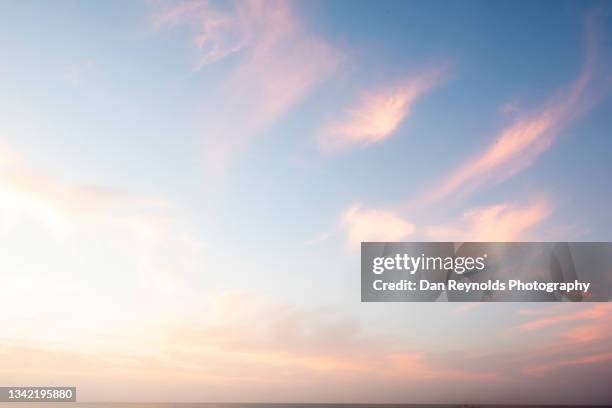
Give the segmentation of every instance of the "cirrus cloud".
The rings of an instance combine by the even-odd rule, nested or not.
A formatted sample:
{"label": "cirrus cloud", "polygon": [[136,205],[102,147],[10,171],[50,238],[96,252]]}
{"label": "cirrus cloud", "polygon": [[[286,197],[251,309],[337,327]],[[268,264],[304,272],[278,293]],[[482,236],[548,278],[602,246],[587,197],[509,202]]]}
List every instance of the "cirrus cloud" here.
{"label": "cirrus cloud", "polygon": [[359,204],[351,206],[343,215],[341,222],[343,226],[346,230],[350,247],[355,248],[359,247],[362,241],[399,241],[408,237],[414,232],[414,225],[400,217],[392,211],[377,209],[368,209],[364,208]]}
{"label": "cirrus cloud", "polygon": [[198,70],[236,54],[236,59],[229,72],[216,89],[209,91],[210,100],[199,115],[202,119],[202,133],[205,137],[205,161],[208,167],[217,172],[226,170],[246,147],[324,81],[330,78],[343,59],[342,54],[325,40],[307,29],[296,13],[290,2],[281,0],[271,1],[248,0],[228,3],[222,7],[214,3],[189,1],[162,5],[153,18],[155,27],[189,27],[193,34],[193,40],[198,50],[195,68]]}
{"label": "cirrus cloud", "polygon": [[319,148],[325,152],[334,152],[362,147],[372,144],[381,142],[392,136],[400,124],[409,114],[414,103],[442,81],[446,74],[446,68],[438,68],[429,70],[407,79],[396,85],[370,90],[364,93],[356,104],[345,111],[343,117],[328,124],[318,136]]}
{"label": "cirrus cloud", "polygon": [[513,123],[503,129],[494,137],[494,141],[482,152],[455,170],[426,196],[426,202],[439,201],[453,194],[468,193],[485,185],[498,183],[506,180],[529,167],[545,152],[551,148],[563,131],[584,115],[601,99],[608,94],[612,83],[612,78],[605,66],[609,57],[603,53],[600,15],[592,11],[586,20],[585,47],[585,58],[581,72],[573,82],[540,108],[517,116]]}
{"label": "cirrus cloud", "polygon": [[544,200],[537,200],[527,204],[521,205],[506,203],[472,209],[464,213],[460,221],[432,226],[427,229],[428,236],[436,240],[461,242],[466,241],[511,241],[524,239],[527,232],[546,218],[551,212],[550,205]]}

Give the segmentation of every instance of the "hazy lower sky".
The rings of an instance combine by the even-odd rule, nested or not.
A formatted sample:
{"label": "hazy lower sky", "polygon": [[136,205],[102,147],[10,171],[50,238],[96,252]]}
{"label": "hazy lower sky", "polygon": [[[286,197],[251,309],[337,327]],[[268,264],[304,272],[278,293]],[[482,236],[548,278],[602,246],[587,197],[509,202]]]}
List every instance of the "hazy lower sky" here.
{"label": "hazy lower sky", "polygon": [[612,308],[607,304],[360,304],[359,241],[412,240],[612,240],[611,185],[612,117],[612,10],[607,2],[565,1],[176,1],[0,1],[0,385],[77,385],[80,400],[196,401],[612,403]]}

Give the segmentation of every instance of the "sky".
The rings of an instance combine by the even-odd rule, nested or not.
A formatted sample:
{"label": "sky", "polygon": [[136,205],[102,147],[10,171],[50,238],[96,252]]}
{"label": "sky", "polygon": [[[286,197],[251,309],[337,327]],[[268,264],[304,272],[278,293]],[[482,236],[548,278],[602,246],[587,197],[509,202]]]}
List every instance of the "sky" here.
{"label": "sky", "polygon": [[0,384],[5,385],[76,385],[81,401],[178,401],[472,403],[612,403],[612,309],[607,303],[541,304],[360,303],[359,242],[365,241],[611,241],[612,91],[612,11],[606,2],[568,1],[254,1],[169,1],[43,2],[7,0],[0,3],[0,319]]}

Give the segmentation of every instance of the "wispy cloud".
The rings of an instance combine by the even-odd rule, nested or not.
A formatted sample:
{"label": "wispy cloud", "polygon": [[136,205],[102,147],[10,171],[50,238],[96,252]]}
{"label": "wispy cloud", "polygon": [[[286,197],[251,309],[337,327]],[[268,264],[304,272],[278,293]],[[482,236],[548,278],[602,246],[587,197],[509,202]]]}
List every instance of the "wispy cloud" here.
{"label": "wispy cloud", "polygon": [[508,204],[501,204],[473,209],[464,213],[460,221],[437,225],[427,228],[427,235],[435,240],[450,241],[513,241],[521,239],[525,239],[525,235],[529,230],[537,225],[547,217],[551,211],[550,205],[544,200],[540,199],[524,205]]}
{"label": "wispy cloud", "polygon": [[[362,389],[366,397],[391,384],[390,392],[380,396],[379,401],[401,401],[408,393],[423,398],[443,379],[453,384],[445,388],[445,398],[461,392],[464,386],[478,382],[494,382],[498,375],[485,367],[468,369],[433,352],[412,349],[408,338],[376,332],[331,308],[312,308],[287,305],[252,293],[230,292],[211,298],[205,318],[196,321],[176,322],[135,334],[131,331],[127,333],[132,343],[110,347],[107,342],[92,350],[75,349],[63,344],[0,341],[1,379],[10,372],[15,379],[44,378],[51,374],[58,381],[77,385],[84,399],[104,399],[102,393],[111,390],[116,396],[120,386],[130,385],[124,399],[135,401],[151,394],[149,388],[155,389],[155,399],[236,401],[235,395],[239,394],[242,400],[280,402],[292,399],[314,402],[349,402],[358,397],[353,393],[347,397],[349,390]],[[96,384],[109,384],[105,387],[89,387],[91,366],[96,366]],[[57,365],[57,356],[63,357],[65,364]],[[182,387],[183,393],[175,394],[176,387]],[[139,344],[138,350],[131,350],[133,344]]]}
{"label": "wispy cloud", "polygon": [[549,339],[546,350],[531,361],[527,361],[522,371],[529,375],[542,377],[564,372],[566,368],[579,369],[592,369],[598,367],[609,368],[609,363],[612,359],[612,354],[609,350],[612,337],[612,306],[606,302],[596,304],[542,306],[535,310],[521,310],[518,315],[531,317],[528,321],[522,323],[515,329],[519,335],[536,334]]}
{"label": "wispy cloud", "polygon": [[228,10],[223,10],[208,1],[189,0],[177,2],[161,2],[153,17],[153,23],[156,28],[175,27],[187,24],[194,32],[193,41],[198,50],[198,54],[194,68],[198,69],[221,60],[249,46],[255,39],[256,33],[266,27],[260,27],[258,19],[260,16],[248,11],[256,11],[260,5],[255,2],[246,2],[242,4],[228,4]]}
{"label": "wispy cloud", "polygon": [[[469,339],[458,336],[451,351],[427,349],[412,342],[415,327],[409,326],[407,331],[390,333],[353,320],[334,308],[290,305],[253,293],[227,292],[209,298],[203,315],[195,320],[158,323],[154,328],[133,327],[121,334],[131,341],[102,342],[96,348],[74,348],[69,344],[19,341],[6,338],[0,342],[0,378],[9,375],[14,379],[44,379],[51,375],[60,382],[76,384],[85,399],[101,399],[105,391],[132,401],[148,396],[160,400],[209,400],[228,401],[227,395],[239,394],[243,400],[275,402],[297,399],[312,402],[346,402],[376,398],[380,402],[394,402],[427,400],[435,391],[439,403],[461,399],[468,393],[478,395],[477,401],[482,403],[498,401],[500,396],[527,388],[535,377],[541,379],[537,387],[558,390],[546,398],[549,404],[573,401],[572,396],[595,378],[607,378],[610,372],[609,330],[605,339],[592,339],[579,346],[566,342],[561,335],[568,330],[566,323],[583,324],[588,321],[599,324],[610,320],[610,308],[606,305],[565,305],[554,313],[575,313],[578,306],[584,317],[554,324],[556,332],[538,331],[529,334],[519,330],[512,331],[510,341],[518,350],[506,352],[498,337],[490,335],[484,343],[472,344]],[[594,402],[606,401],[606,386],[595,386],[588,399]],[[92,383],[86,374],[96,367],[96,379]],[[471,313],[456,315],[456,319],[471,319]],[[58,356],[62,357],[66,364],[56,365]],[[481,314],[471,321],[480,324]],[[608,312],[585,312],[593,308]],[[175,391],[178,386],[184,391],[177,396]],[[538,312],[519,316],[541,316]],[[566,366],[579,370],[566,372]],[[527,335],[539,337],[526,340]],[[107,385],[100,391],[99,383]],[[334,387],[324,387],[331,382]]]}
{"label": "wispy cloud", "polygon": [[[569,313],[563,313],[564,310],[554,309],[554,313],[550,315],[540,316],[536,316],[536,318],[522,324],[518,327],[522,331],[529,331],[536,330],[569,322],[582,322],[592,320],[604,320],[609,318],[612,314],[612,305],[605,303],[596,304],[586,309],[577,311],[573,311]],[[520,313],[525,315],[525,312]]]}
{"label": "wispy cloud", "polygon": [[413,104],[420,98],[443,80],[446,75],[446,68],[440,68],[429,70],[413,77],[408,78],[398,84],[370,90],[363,93],[358,102],[343,113],[342,117],[329,123],[318,136],[318,143],[321,150],[325,152],[333,152],[366,146],[372,144],[381,142],[393,135],[403,120],[410,114]]}
{"label": "wispy cloud", "polygon": [[192,28],[195,42],[201,54],[196,65],[198,69],[219,61],[240,51],[237,61],[217,92],[213,91],[210,102],[202,112],[203,122],[202,132],[206,135],[205,150],[205,159],[210,168],[224,170],[247,145],[300,101],[319,84],[330,77],[342,60],[341,54],[324,40],[306,29],[288,1],[266,1],[249,0],[229,3],[222,8],[209,2],[185,2],[162,7],[154,19],[158,26],[185,24]]}
{"label": "wispy cloud", "polygon": [[[13,241],[22,242],[13,249],[11,255],[0,258],[0,268],[15,271],[3,277],[0,287],[1,298],[19,306],[4,315],[9,322],[25,310],[38,307],[49,295],[51,306],[61,309],[66,306],[65,302],[57,299],[57,291],[71,291],[72,296],[80,296],[105,289],[116,295],[117,301],[125,287],[148,286],[151,294],[172,293],[186,287],[185,281],[193,269],[196,255],[200,253],[199,242],[179,221],[175,207],[163,197],[100,185],[89,185],[66,181],[56,174],[33,169],[26,158],[0,142],[0,241],[5,248],[13,247]],[[99,310],[95,304],[91,310],[84,304],[73,317],[73,321],[80,319],[83,324],[91,324]],[[14,263],[18,257],[29,257],[33,252],[38,258],[36,262]],[[99,270],[103,270],[104,282],[92,286],[90,280],[100,279]],[[116,288],[116,279],[124,280],[125,286]],[[40,302],[26,302],[34,293]]]}
{"label": "wispy cloud", "polygon": [[524,370],[526,374],[537,375],[544,375],[551,371],[566,367],[587,366],[602,364],[607,364],[612,361],[612,352],[608,352],[606,353],[600,353],[582,356],[580,357],[560,360],[552,363],[536,365],[530,366]]}
{"label": "wispy cloud", "polygon": [[461,242],[468,241],[514,241],[527,239],[537,226],[547,218],[551,212],[551,205],[544,199],[535,199],[525,204],[507,203],[476,208],[466,211],[459,220],[431,225],[416,225],[411,222],[402,214],[392,210],[376,208],[365,208],[360,204],[351,205],[341,216],[341,224],[346,234],[349,246],[357,249],[362,241],[400,241],[414,235],[417,228],[424,239]]}
{"label": "wispy cloud", "polygon": [[341,223],[346,232],[349,245],[353,248],[358,248],[363,241],[400,241],[411,235],[414,231],[414,225],[402,218],[392,211],[379,209],[371,209],[363,208],[359,203],[350,207],[342,216]]}
{"label": "wispy cloud", "polygon": [[468,193],[486,184],[498,183],[511,177],[529,167],[546,151],[552,146],[563,130],[582,116],[604,95],[609,91],[611,78],[603,66],[600,26],[598,14],[591,14],[586,21],[586,55],[581,73],[574,82],[541,108],[518,116],[514,122],[494,137],[495,141],[481,153],[457,169],[445,180],[428,194],[427,201],[436,201],[456,193]]}
{"label": "wispy cloud", "polygon": [[71,224],[77,221],[103,224],[112,219],[133,220],[137,219],[144,220],[142,213],[152,208],[162,209],[168,206],[161,198],[132,193],[127,191],[100,186],[76,185],[64,182],[56,177],[31,170],[22,156],[4,144],[0,150],[0,165],[3,171],[0,177],[0,210],[11,214],[10,218],[13,223],[18,221],[20,215],[30,216],[39,221],[59,238],[68,232]]}

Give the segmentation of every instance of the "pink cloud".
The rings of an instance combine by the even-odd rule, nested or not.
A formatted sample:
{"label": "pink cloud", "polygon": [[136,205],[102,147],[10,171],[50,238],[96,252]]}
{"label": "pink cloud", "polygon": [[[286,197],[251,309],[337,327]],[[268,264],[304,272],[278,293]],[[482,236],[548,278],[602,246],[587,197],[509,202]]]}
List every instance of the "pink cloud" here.
{"label": "pink cloud", "polygon": [[551,210],[549,204],[543,200],[537,200],[525,205],[501,204],[473,209],[464,213],[460,221],[438,225],[427,228],[427,235],[435,240],[452,241],[513,241],[525,238],[525,234],[548,216]]}
{"label": "pink cloud", "polygon": [[[240,378],[264,378],[271,376],[270,381],[282,386],[304,382],[312,384],[317,379],[334,378],[334,384],[359,383],[366,381],[371,383],[404,381],[408,380],[419,383],[428,383],[435,379],[447,379],[462,382],[474,380],[495,380],[496,374],[486,370],[466,370],[443,364],[441,359],[436,359],[432,354],[408,349],[405,342],[397,342],[397,338],[368,332],[358,323],[344,319],[338,312],[328,308],[312,309],[273,303],[266,299],[252,294],[232,294],[223,298],[219,306],[212,311],[213,321],[203,325],[185,325],[176,327],[168,333],[168,347],[185,353],[184,358],[193,361],[200,361],[203,370],[216,367],[214,360],[221,358],[225,362],[216,372],[225,372],[229,369]],[[201,361],[196,356],[205,353],[206,359],[213,358],[211,362]],[[284,372],[283,378],[278,377],[278,372]]]}
{"label": "pink cloud", "polygon": [[612,361],[612,351],[607,353],[600,353],[583,356],[576,358],[562,360],[551,363],[530,366],[523,371],[527,374],[541,376],[551,371],[560,369],[565,367],[588,366],[598,364],[608,363]]}
{"label": "pink cloud", "polygon": [[601,319],[609,319],[612,315],[612,305],[605,303],[596,304],[586,309],[568,313],[557,312],[549,316],[539,317],[522,324],[519,326],[519,330],[524,331],[531,331],[568,322],[582,322],[586,320]]}
{"label": "pink cloud", "polygon": [[524,365],[521,370],[524,374],[539,376],[553,376],[563,372],[562,368],[569,367],[592,370],[599,366],[605,368],[609,366],[604,364],[612,360],[612,353],[609,352],[610,342],[612,338],[612,306],[608,303],[596,303],[594,304],[559,304],[532,309],[520,310],[518,315],[529,317],[529,320],[517,326],[514,331],[519,335],[525,336],[529,333],[544,342],[543,350],[533,352],[533,357],[526,356]]}
{"label": "pink cloud", "polygon": [[[236,401],[236,394],[242,400],[274,402],[289,401],[328,402],[363,402],[373,398],[380,401],[401,401],[406,392],[419,399],[427,400],[442,381],[449,384],[442,395],[443,399],[476,382],[489,384],[497,380],[497,374],[485,368],[465,368],[436,354],[413,349],[408,339],[374,333],[330,308],[308,308],[275,303],[263,297],[248,293],[230,293],[212,300],[205,321],[182,322],[140,333],[140,337],[132,338],[139,346],[137,351],[122,348],[108,349],[105,344],[93,350],[40,343],[0,340],[0,356],[4,364],[0,368],[0,378],[28,379],[43,383],[53,380],[77,385],[82,399],[93,400],[107,399],[103,393],[109,393],[113,399],[141,400],[145,397],[160,401],[171,399],[182,401],[205,400]],[[376,394],[387,387],[392,395]]]}
{"label": "pink cloud", "polygon": [[260,135],[321,83],[332,75],[343,59],[339,52],[320,37],[306,29],[287,0],[267,1],[248,0],[228,3],[223,8],[208,2],[184,2],[161,8],[154,19],[156,26],[186,26],[191,28],[199,54],[196,68],[200,69],[236,54],[236,58],[228,76],[208,95],[211,99],[201,113],[202,121],[202,132],[205,136],[205,161],[210,169],[224,171],[255,137]]}
{"label": "pink cloud", "polygon": [[[536,304],[529,308],[515,311],[516,315],[527,320],[507,332],[513,351],[500,351],[499,346],[493,351],[475,354],[473,363],[481,362],[492,366],[506,374],[502,382],[505,391],[524,380],[522,388],[537,376],[538,386],[556,390],[551,400],[568,403],[574,400],[576,390],[592,385],[595,379],[609,377],[611,356],[610,349],[610,341],[612,337],[612,309],[609,304],[602,303],[594,304],[584,303],[578,304]],[[594,398],[606,402],[609,394],[605,384],[601,382],[601,386],[595,386]],[[580,396],[575,401],[583,400],[585,396]]]}
{"label": "pink cloud", "polygon": [[437,201],[456,193],[468,193],[486,184],[498,183],[511,177],[529,167],[546,151],[554,144],[561,132],[587,112],[610,89],[610,77],[600,75],[600,67],[599,26],[596,15],[591,15],[586,22],[586,56],[581,73],[573,83],[542,107],[532,112],[518,116],[514,122],[495,136],[495,141],[482,152],[457,169],[428,195],[427,201]]}
{"label": "pink cloud", "polygon": [[414,225],[400,217],[392,211],[376,209],[365,209],[360,205],[353,205],[343,214],[341,222],[346,231],[349,245],[353,248],[359,248],[361,241],[400,241],[411,235],[414,231]]}
{"label": "pink cloud", "polygon": [[[414,343],[410,325],[405,332],[388,332],[381,326],[375,329],[348,318],[339,311],[328,307],[306,307],[274,302],[257,294],[232,292],[219,297],[212,297],[201,319],[156,325],[152,330],[141,329],[121,334],[131,340],[129,344],[124,341],[111,349],[105,341],[98,347],[68,347],[63,345],[4,340],[0,342],[0,357],[4,363],[0,369],[0,377],[44,383],[51,379],[77,385],[83,399],[104,399],[105,395],[132,401],[147,397],[157,400],[209,400],[228,401],[228,395],[240,395],[241,400],[276,402],[298,401],[319,402],[395,402],[410,401],[440,403],[462,400],[467,395],[477,395],[469,401],[518,403],[522,400],[514,394],[522,389],[529,400],[535,396],[530,384],[537,375],[539,389],[557,389],[545,399],[550,404],[563,402],[578,393],[574,400],[602,402],[601,386],[586,396],[578,392],[595,378],[607,378],[611,358],[608,345],[597,340],[579,346],[561,341],[558,333],[540,332],[540,341],[526,341],[524,332],[514,330],[511,342],[499,344],[500,338],[494,335],[474,345],[473,338],[458,336],[451,350],[427,349]],[[521,313],[520,316],[544,316],[556,313],[552,310],[541,313]],[[580,369],[580,377],[568,372],[565,367]],[[603,321],[610,316],[599,315],[591,321]],[[564,305],[570,313],[577,305]],[[459,319],[468,319],[467,315],[455,315]],[[66,363],[58,366],[58,359]]]}
{"label": "pink cloud", "polygon": [[377,89],[364,93],[356,105],[347,109],[342,118],[327,125],[318,138],[319,148],[326,152],[332,152],[367,146],[368,145],[381,142],[391,136],[400,124],[409,114],[414,103],[426,93],[441,82],[445,75],[445,69],[438,69],[428,71],[404,81],[399,85]]}
{"label": "pink cloud", "polygon": [[428,199],[435,200],[442,199],[459,190],[471,190],[491,180],[500,181],[508,178],[532,164],[536,158],[551,146],[555,135],[553,130],[561,116],[561,110],[555,106],[532,118],[521,118],[508,128],[504,130],[496,137],[496,141],[485,152],[458,169],[439,187],[429,195]]}
{"label": "pink cloud", "polygon": [[482,303],[472,302],[470,303],[465,303],[460,305],[455,308],[454,313],[465,313],[473,311],[473,310],[481,308],[486,303]]}
{"label": "pink cloud", "polygon": [[[569,330],[563,334],[571,343],[582,343],[591,342],[607,338],[607,337],[611,336],[612,330],[612,322],[605,324],[601,324],[597,323],[577,326]],[[612,317],[612,312],[610,314]]]}

